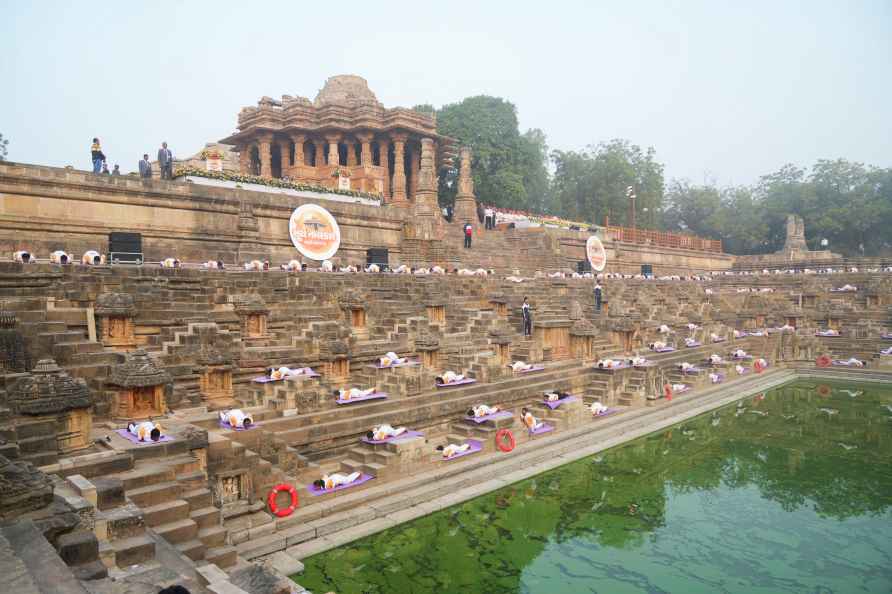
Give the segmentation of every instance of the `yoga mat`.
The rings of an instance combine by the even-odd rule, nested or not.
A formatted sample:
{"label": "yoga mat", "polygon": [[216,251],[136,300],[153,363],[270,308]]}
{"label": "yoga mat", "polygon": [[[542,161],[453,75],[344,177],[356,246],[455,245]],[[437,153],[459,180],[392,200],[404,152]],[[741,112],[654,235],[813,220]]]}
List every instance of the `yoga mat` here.
{"label": "yoga mat", "polygon": [[252,423],[250,427],[247,428],[243,427],[238,427],[234,428],[228,423],[221,421],[217,421],[220,428],[228,430],[243,431],[249,430],[254,428],[258,425]]}
{"label": "yoga mat", "polygon": [[885,333],[881,335],[880,338],[884,340],[892,340],[892,333]]}
{"label": "yoga mat", "polygon": [[173,441],[173,438],[167,435],[162,435],[157,442],[150,439],[147,441],[139,441],[138,437],[128,432],[126,428],[124,429],[120,429],[114,430],[117,434],[131,442],[138,445],[153,445],[165,442]]}
{"label": "yoga mat", "polygon": [[693,342],[695,343],[685,343],[685,347],[688,348],[694,348],[702,346],[702,343],[698,341]]}
{"label": "yoga mat", "polygon": [[656,362],[650,361],[646,361],[643,363],[633,365],[633,367],[638,368],[643,368],[652,367],[656,365]]}
{"label": "yoga mat", "polygon": [[466,442],[471,446],[464,452],[459,453],[451,458],[444,458],[441,453],[438,460],[442,461],[451,461],[471,454],[476,453],[482,450],[482,445],[480,441],[472,439],[468,439]]}
{"label": "yoga mat", "polygon": [[416,359],[410,359],[402,363],[396,364],[392,364],[388,366],[381,366],[380,361],[371,366],[379,369],[385,369],[401,367],[408,366],[415,366],[420,365],[420,361]]}
{"label": "yoga mat", "polygon": [[608,416],[613,414],[620,411],[618,410],[620,409],[612,408],[608,408],[606,412],[596,415],[592,414],[593,418],[600,418]]}
{"label": "yoga mat", "polygon": [[388,394],[383,392],[375,392],[368,395],[354,398],[347,400],[336,399],[335,402],[339,405],[347,405],[362,401],[378,399],[386,399],[388,396]]}
{"label": "yoga mat", "polygon": [[760,331],[755,331],[757,332],[753,332],[749,333],[749,336],[758,337],[762,337],[766,334],[764,332]]}
{"label": "yoga mat", "polygon": [[848,367],[863,368],[867,366],[865,365],[859,366],[848,362],[848,361],[837,360],[833,360],[832,364],[835,366],[843,366]]}
{"label": "yoga mat", "polygon": [[528,431],[530,436],[543,434],[548,433],[554,430],[554,427],[545,423],[537,429]]}
{"label": "yoga mat", "polygon": [[632,367],[628,363],[624,362],[620,362],[620,364],[616,366],[612,367],[600,367],[595,364],[595,369],[610,371],[626,369]]}
{"label": "yoga mat", "polygon": [[322,489],[311,483],[307,487],[308,492],[313,496],[317,496],[342,490],[357,486],[375,478],[370,475],[362,473],[358,479],[351,483],[341,485],[329,490]]}
{"label": "yoga mat", "polygon": [[498,412],[487,415],[480,417],[474,417],[466,416],[465,419],[474,422],[478,424],[491,420],[495,420],[512,417],[513,413],[510,411],[498,411]]}
{"label": "yoga mat", "polygon": [[702,371],[702,368],[696,367],[696,366],[686,370],[681,370],[683,374],[696,373]]}
{"label": "yoga mat", "polygon": [[690,386],[686,385],[684,388],[677,390],[673,390],[673,396],[680,394],[685,393],[691,390]]}
{"label": "yoga mat", "polygon": [[716,381],[712,381],[713,384],[717,384],[722,383],[725,379],[725,375],[723,374],[716,374],[718,377]]}
{"label": "yoga mat", "polygon": [[735,360],[741,361],[742,360],[752,360],[753,356],[748,354],[747,355],[740,357],[739,357],[735,355],[731,355],[731,358]]}
{"label": "yoga mat", "polygon": [[544,403],[549,409],[554,410],[561,406],[562,404],[578,400],[575,396],[569,396],[552,402],[546,401]]}
{"label": "yoga mat", "polygon": [[742,372],[743,373],[738,373],[738,375],[745,375],[749,373],[750,373],[750,369],[746,368],[744,368]]}
{"label": "yoga mat", "polygon": [[444,388],[453,387],[461,385],[471,384],[476,382],[476,380],[471,378],[464,378],[462,380],[448,384],[437,384],[437,388]]}
{"label": "yoga mat", "polygon": [[650,349],[655,352],[660,353],[672,352],[676,350],[674,347],[670,347],[666,346],[668,347],[664,347],[657,349]]}
{"label": "yoga mat", "polygon": [[723,338],[719,338],[717,339],[712,339],[712,343],[720,343],[725,341],[727,339]]}
{"label": "yoga mat", "polygon": [[816,332],[814,336],[820,337],[841,338],[841,335],[837,334],[832,335],[830,334],[825,334],[820,332]]}
{"label": "yoga mat", "polygon": [[423,437],[423,433],[411,430],[407,430],[407,431],[398,436],[392,437],[382,440],[377,440],[371,439],[366,436],[361,436],[361,442],[374,445],[384,444],[412,437]]}
{"label": "yoga mat", "polygon": [[514,373],[529,373],[534,372],[541,371],[545,369],[545,367],[541,365],[535,365],[531,368],[526,370],[521,370]]}

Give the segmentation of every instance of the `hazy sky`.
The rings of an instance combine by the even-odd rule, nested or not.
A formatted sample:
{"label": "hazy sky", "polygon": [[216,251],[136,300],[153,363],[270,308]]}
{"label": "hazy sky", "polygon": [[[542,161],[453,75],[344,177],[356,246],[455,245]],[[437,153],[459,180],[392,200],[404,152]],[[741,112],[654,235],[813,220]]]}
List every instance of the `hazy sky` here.
{"label": "hazy sky", "polygon": [[90,138],[100,136],[109,161],[132,171],[143,152],[155,153],[162,139],[168,141],[176,156],[187,156],[234,131],[238,110],[264,96],[299,95],[313,98],[328,76],[346,73],[361,74],[386,107],[452,103],[479,93],[502,96],[516,104],[522,131],[535,126],[545,131],[550,147],[568,150],[619,137],[655,149],[669,176],[700,182],[709,177],[721,184],[749,183],[789,162],[810,166],[816,159],[843,157],[885,167],[892,165],[892,8],[891,0],[815,2],[630,2],[564,1],[328,2],[58,2],[0,0],[0,132],[10,140],[9,160],[89,169]]}

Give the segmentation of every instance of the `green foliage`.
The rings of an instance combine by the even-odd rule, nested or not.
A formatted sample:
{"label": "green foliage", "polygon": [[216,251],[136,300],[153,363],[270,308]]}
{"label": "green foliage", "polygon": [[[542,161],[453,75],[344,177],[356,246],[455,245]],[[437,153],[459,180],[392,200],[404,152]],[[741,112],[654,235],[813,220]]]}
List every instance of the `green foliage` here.
{"label": "green foliage", "polygon": [[572,219],[601,223],[605,216],[609,216],[611,224],[629,225],[630,200],[627,196],[627,186],[633,186],[636,196],[636,226],[656,227],[660,224],[664,188],[663,165],[657,162],[655,150],[651,147],[645,150],[624,140],[616,139],[579,152],[571,151],[553,151],[551,156],[555,169],[552,191],[553,209],[561,216]]}
{"label": "green foliage", "polygon": [[4,161],[8,153],[7,150],[9,140],[4,138],[2,133],[0,133],[0,161]]}
{"label": "green foliage", "polygon": [[[515,105],[500,98],[482,95],[466,98],[462,102],[446,105],[436,112],[438,132],[458,139],[461,145],[470,147],[472,151],[472,169],[476,195],[481,202],[507,208],[528,210],[541,208],[545,203],[548,189],[547,148],[545,134],[536,128],[520,135]],[[452,204],[457,188],[457,169],[440,178],[440,200],[445,204]],[[415,106],[418,111],[429,106]]]}

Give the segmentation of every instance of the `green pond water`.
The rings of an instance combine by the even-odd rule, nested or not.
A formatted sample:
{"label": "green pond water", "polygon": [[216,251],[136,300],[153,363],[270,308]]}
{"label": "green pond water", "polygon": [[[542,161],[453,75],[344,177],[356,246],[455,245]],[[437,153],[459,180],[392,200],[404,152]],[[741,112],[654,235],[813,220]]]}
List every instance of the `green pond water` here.
{"label": "green pond water", "polygon": [[305,573],[295,580],[316,594],[334,591],[339,594],[658,593],[892,593],[892,390],[887,386],[797,382],[554,470],[481,497],[305,560]]}

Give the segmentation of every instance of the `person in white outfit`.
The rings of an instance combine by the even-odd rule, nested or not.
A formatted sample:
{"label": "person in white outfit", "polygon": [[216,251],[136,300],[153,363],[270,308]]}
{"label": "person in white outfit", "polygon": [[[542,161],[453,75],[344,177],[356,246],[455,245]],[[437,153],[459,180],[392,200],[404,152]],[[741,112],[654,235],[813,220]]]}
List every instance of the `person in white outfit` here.
{"label": "person in white outfit", "polygon": [[394,428],[388,424],[384,424],[375,427],[366,434],[366,437],[371,440],[380,441],[393,437],[397,437],[406,432],[406,427]]}
{"label": "person in white outfit", "polygon": [[470,448],[470,443],[465,443],[460,445],[456,444],[449,444],[445,446],[441,445],[436,447],[437,451],[441,451],[444,458],[448,459],[466,451]]}
{"label": "person in white outfit", "polygon": [[352,474],[346,475],[339,473],[325,474],[321,479],[317,479],[313,484],[318,488],[322,490],[330,490],[340,486],[349,484],[354,482],[361,477],[361,472],[353,472]]}
{"label": "person in white outfit", "polygon": [[220,411],[219,415],[221,423],[228,425],[233,428],[244,428],[246,429],[253,425],[253,419],[251,415],[244,412],[240,409],[230,409],[226,410]]}

